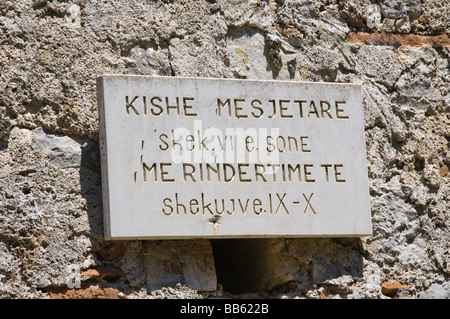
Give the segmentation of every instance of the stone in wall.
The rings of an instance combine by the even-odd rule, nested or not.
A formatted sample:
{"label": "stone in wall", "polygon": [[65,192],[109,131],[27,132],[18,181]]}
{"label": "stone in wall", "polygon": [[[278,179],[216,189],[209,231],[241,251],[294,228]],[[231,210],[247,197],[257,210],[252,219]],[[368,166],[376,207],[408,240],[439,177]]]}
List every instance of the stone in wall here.
{"label": "stone in wall", "polygon": [[147,288],[152,291],[164,287],[172,287],[178,284],[183,284],[194,290],[207,291],[213,291],[217,290],[217,281],[212,251],[208,240],[185,240],[169,241],[146,241],[143,254],[144,258],[144,266],[146,270],[147,278]]}

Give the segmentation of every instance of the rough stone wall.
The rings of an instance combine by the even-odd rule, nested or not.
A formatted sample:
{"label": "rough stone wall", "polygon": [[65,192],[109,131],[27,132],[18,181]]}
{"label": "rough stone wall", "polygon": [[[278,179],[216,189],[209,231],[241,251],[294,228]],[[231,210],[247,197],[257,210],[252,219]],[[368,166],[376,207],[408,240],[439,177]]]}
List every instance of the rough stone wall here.
{"label": "rough stone wall", "polygon": [[[228,292],[219,285],[215,291],[203,292],[189,284],[188,273],[197,270],[182,265],[177,275],[183,282],[153,290],[154,270],[148,256],[154,256],[157,243],[142,241],[107,242],[103,238],[101,187],[98,144],[98,120],[95,79],[104,73],[362,83],[363,93],[373,235],[367,238],[273,239],[263,242],[267,256],[261,259],[269,275],[253,285],[258,296],[314,298],[450,298],[450,239],[449,226],[450,198],[450,127],[449,62],[450,4],[445,0],[347,0],[268,0],[150,0],[146,1],[128,0],[0,0],[0,298],[170,298],[222,296]],[[79,267],[81,288],[69,289],[67,280],[69,267]],[[204,276],[214,276],[210,258],[196,259],[194,254],[185,260],[203,265]],[[176,251],[181,242],[163,243]],[[209,252],[208,243],[199,242],[198,246]]]}

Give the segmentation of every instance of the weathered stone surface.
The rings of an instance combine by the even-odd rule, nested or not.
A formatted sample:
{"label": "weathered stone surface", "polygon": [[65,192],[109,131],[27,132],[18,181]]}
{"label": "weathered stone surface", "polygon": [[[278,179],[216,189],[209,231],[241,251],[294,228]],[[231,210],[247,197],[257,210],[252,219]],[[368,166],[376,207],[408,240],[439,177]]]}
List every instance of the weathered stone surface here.
{"label": "weathered stone surface", "polygon": [[114,242],[108,244],[104,247],[97,251],[96,254],[98,259],[104,261],[110,261],[115,259],[119,257],[124,253],[125,247],[123,243],[119,242]]}
{"label": "weathered stone surface", "polygon": [[82,279],[88,279],[103,280],[103,279],[108,281],[113,280],[123,275],[124,274],[122,270],[118,268],[111,266],[100,266],[96,268],[92,268],[80,273],[81,280]]}
{"label": "weathered stone surface", "polygon": [[118,290],[114,288],[108,287],[103,287],[96,285],[91,285],[93,286],[82,287],[79,289],[59,289],[49,290],[49,294],[52,299],[119,299],[126,298],[126,296]]}
{"label": "weathered stone surface", "polygon": [[187,240],[183,241],[146,241],[143,253],[143,260],[147,275],[147,287],[151,290],[156,290],[162,287],[169,287],[174,286],[178,283],[184,284],[192,289],[203,291],[213,291],[217,289],[217,282],[211,246],[207,240]]}
{"label": "weathered stone surface", "polygon": [[223,286],[224,290],[234,293],[251,292],[256,292],[266,290],[273,290],[285,284],[296,280],[299,271],[301,267],[299,263],[295,261],[293,263],[289,255],[285,256],[287,245],[285,239],[267,238],[262,239],[226,239],[212,240],[213,249],[218,283]]}
{"label": "weathered stone surface", "polygon": [[422,7],[418,17],[413,23],[413,25],[419,32],[431,34],[448,33],[450,26],[450,10],[449,6],[445,4],[442,0],[424,0],[422,3]]}
{"label": "weathered stone surface", "polygon": [[404,285],[397,281],[389,280],[387,281],[383,282],[381,286],[381,292],[385,295],[391,297],[400,289],[406,289],[411,287]]}
{"label": "weathered stone surface", "polygon": [[[105,259],[101,252],[109,247],[103,238],[100,168],[98,154],[98,117],[96,103],[95,78],[104,73],[192,76],[289,80],[326,81],[361,84],[363,89],[365,128],[374,235],[361,241],[324,239],[286,240],[281,246],[279,278],[295,278],[270,296],[313,298],[389,298],[381,293],[381,284],[390,278],[412,288],[398,290],[394,298],[448,298],[449,252],[449,176],[443,167],[450,167],[449,137],[449,48],[442,45],[434,45],[431,37],[421,42],[419,36],[438,37],[449,33],[450,7],[445,0],[401,1],[377,1],[387,15],[381,14],[379,30],[366,24],[371,13],[366,8],[375,1],[307,1],[291,0],[277,1],[277,8],[270,9],[267,1],[156,1],[2,0],[0,6],[0,298],[50,298],[49,287],[57,286],[66,290],[66,266],[79,265],[81,272],[104,265],[120,268],[125,274],[109,284],[129,298],[145,298],[201,296],[188,287],[178,286],[161,289],[153,296],[149,291],[142,253],[145,242],[137,241],[121,242],[124,250]],[[282,65],[278,72],[272,67],[265,38],[267,34],[279,37],[281,44],[278,52]],[[350,42],[346,39],[349,32],[375,33],[377,41]],[[399,40],[411,35],[415,42],[407,40],[394,42],[380,33],[384,30]]]}
{"label": "weathered stone surface", "polygon": [[400,2],[391,0],[381,0],[380,3],[381,11],[384,17],[406,17],[409,15],[416,16],[420,13],[422,5],[422,1],[418,0],[412,0],[404,1]]}

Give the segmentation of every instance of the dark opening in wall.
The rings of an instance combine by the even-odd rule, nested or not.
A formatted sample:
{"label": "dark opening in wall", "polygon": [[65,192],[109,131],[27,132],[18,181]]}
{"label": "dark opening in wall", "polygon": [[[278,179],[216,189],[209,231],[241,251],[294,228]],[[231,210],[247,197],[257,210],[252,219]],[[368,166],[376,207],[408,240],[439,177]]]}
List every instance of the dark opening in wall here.
{"label": "dark opening in wall", "polygon": [[215,239],[210,241],[212,247],[217,278],[217,282],[222,285],[224,291],[234,294],[250,293],[264,290],[267,286],[270,274],[269,262],[268,257],[269,243],[268,239]]}

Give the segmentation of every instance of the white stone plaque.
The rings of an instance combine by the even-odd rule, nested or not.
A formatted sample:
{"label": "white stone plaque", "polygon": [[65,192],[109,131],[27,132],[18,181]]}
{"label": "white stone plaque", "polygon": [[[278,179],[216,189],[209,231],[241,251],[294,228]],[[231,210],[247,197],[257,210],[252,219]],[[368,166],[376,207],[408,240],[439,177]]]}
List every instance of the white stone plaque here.
{"label": "white stone plaque", "polygon": [[106,75],[99,78],[97,83],[99,113],[105,236],[109,239],[225,238],[264,237],[364,236],[372,233],[369,200],[361,85],[349,84],[190,78]]}

